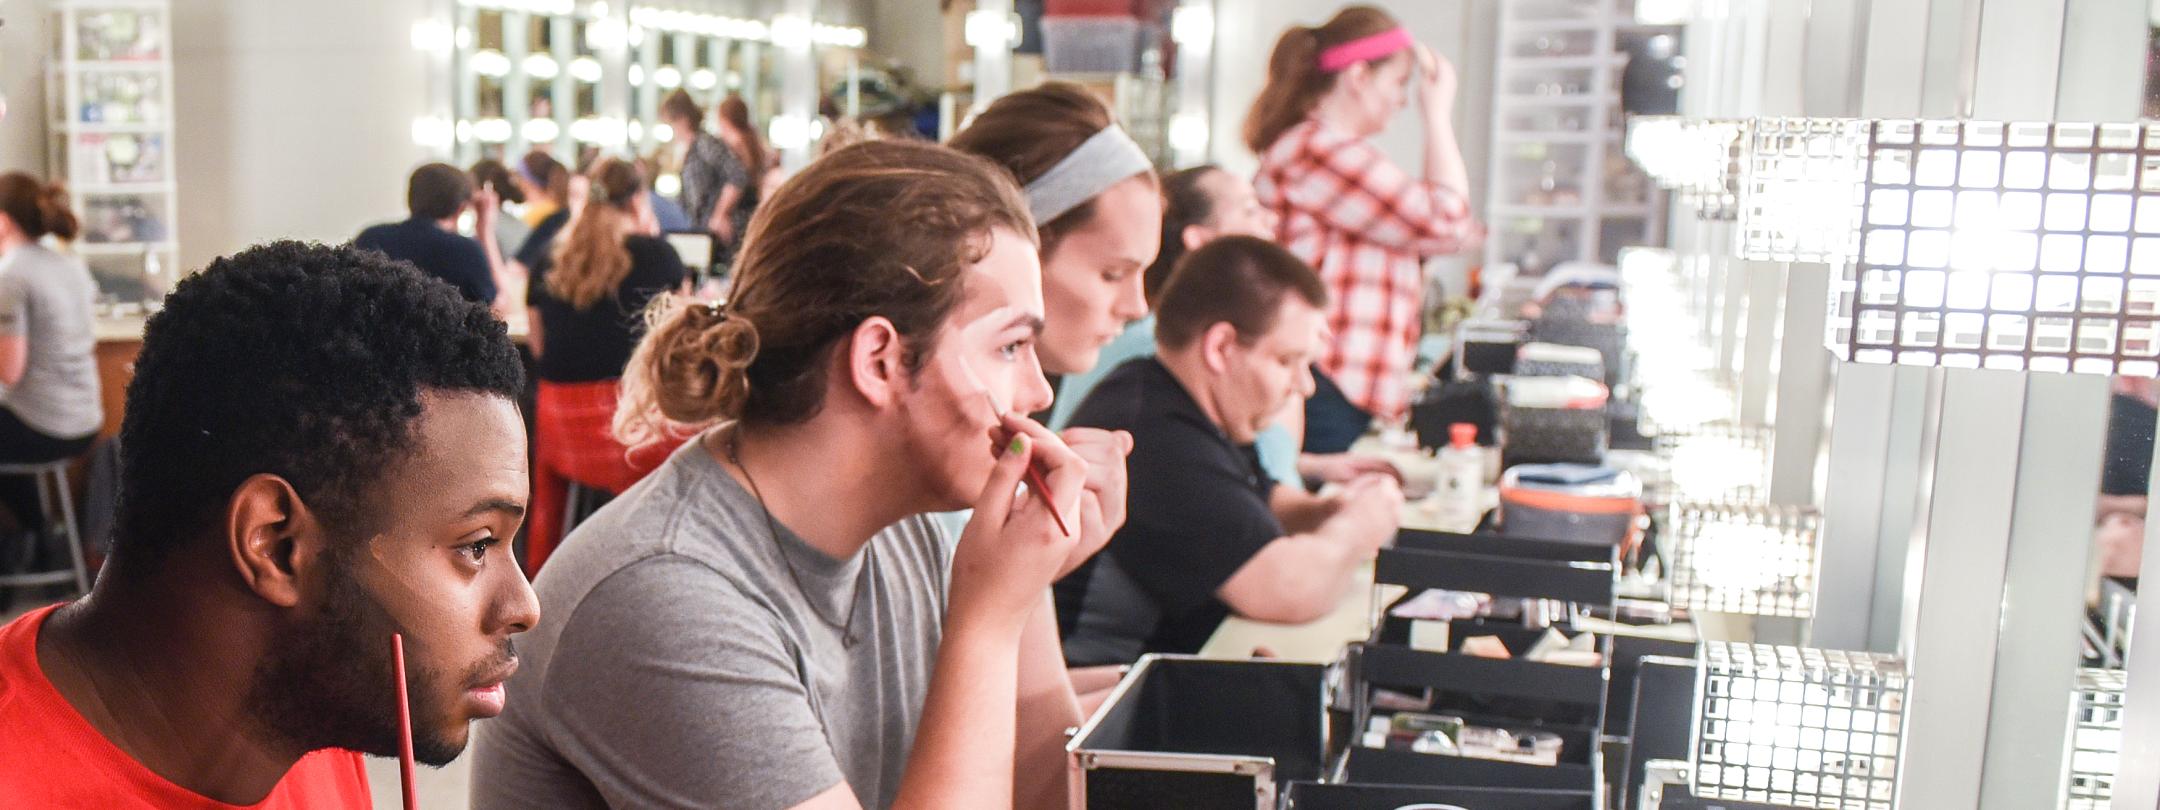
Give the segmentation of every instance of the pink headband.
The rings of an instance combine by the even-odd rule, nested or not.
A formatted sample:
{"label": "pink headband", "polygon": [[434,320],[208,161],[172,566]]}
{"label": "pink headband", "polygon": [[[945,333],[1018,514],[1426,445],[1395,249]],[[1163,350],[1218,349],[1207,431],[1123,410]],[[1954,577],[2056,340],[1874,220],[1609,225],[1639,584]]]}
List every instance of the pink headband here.
{"label": "pink headband", "polygon": [[1343,70],[1357,63],[1378,59],[1410,47],[1415,42],[1409,32],[1400,26],[1390,30],[1351,41],[1325,49],[1319,55],[1318,66],[1321,71],[1330,73]]}

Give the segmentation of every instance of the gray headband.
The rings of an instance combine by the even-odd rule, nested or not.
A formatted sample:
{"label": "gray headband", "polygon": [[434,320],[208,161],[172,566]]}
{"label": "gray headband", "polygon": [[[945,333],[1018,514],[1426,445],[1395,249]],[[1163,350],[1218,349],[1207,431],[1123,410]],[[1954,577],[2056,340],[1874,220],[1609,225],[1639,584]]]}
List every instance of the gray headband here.
{"label": "gray headband", "polygon": [[1141,148],[1117,125],[1112,124],[1092,136],[1041,176],[1026,184],[1025,191],[1034,223],[1040,226],[1081,205],[1124,179],[1153,170],[1152,162]]}

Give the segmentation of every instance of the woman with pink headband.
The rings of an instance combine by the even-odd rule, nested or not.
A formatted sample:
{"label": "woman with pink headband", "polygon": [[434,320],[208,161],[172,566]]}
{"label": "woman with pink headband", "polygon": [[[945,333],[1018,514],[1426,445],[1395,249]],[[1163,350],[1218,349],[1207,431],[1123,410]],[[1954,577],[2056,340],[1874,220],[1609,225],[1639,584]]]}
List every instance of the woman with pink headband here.
{"label": "woman with pink headband", "polygon": [[[1458,83],[1452,65],[1418,42],[1388,13],[1368,6],[1352,6],[1318,27],[1294,26],[1274,46],[1266,84],[1245,121],[1245,141],[1261,158],[1254,184],[1259,200],[1278,214],[1278,242],[1318,270],[1330,288],[1328,322],[1332,335],[1317,361],[1319,390],[1307,401],[1305,452],[1344,452],[1376,419],[1399,423],[1408,411],[1407,379],[1421,325],[1423,259],[1469,249],[1484,231],[1470,214],[1466,168],[1452,128],[1451,111]],[[1424,169],[1422,177],[1405,173],[1369,142],[1407,102],[1414,62],[1424,123]]]}

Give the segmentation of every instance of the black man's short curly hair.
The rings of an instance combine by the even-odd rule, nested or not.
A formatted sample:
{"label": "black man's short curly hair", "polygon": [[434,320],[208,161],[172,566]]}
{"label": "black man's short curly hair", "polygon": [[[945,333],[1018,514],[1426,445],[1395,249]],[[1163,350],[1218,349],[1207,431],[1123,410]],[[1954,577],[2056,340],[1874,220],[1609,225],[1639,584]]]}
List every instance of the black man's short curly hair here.
{"label": "black man's short curly hair", "polygon": [[127,396],[121,439],[121,489],[114,547],[116,557],[140,551],[151,559],[211,528],[239,484],[258,473],[282,476],[333,532],[345,536],[372,530],[364,518],[379,480],[411,446],[422,391],[482,393],[516,401],[524,385],[522,365],[504,325],[483,305],[468,302],[450,285],[374,252],[281,240],[243,250],[180,282],[149,321]]}

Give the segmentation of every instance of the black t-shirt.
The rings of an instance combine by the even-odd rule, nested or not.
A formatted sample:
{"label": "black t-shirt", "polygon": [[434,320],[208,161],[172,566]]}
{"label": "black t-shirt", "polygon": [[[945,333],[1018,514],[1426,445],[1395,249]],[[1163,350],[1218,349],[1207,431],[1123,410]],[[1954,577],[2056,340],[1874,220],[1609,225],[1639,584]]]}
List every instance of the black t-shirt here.
{"label": "black t-shirt", "polygon": [[619,379],[642,332],[644,307],[659,293],[679,289],[687,274],[675,250],[660,238],[631,234],[624,243],[632,258],[632,267],[614,293],[581,310],[547,291],[545,280],[552,266],[534,267],[527,293],[527,305],[538,310],[541,328],[542,351],[537,364],[537,376],[544,381],[563,383],[589,382]]}
{"label": "black t-shirt", "polygon": [[1068,666],[1128,663],[1146,652],[1196,653],[1231,611],[1215,591],[1266,545],[1286,534],[1267,503],[1275,483],[1264,475],[1253,445],[1235,445],[1205,414],[1176,378],[1154,356],[1133,359],[1106,375],[1075,410],[1070,425],[1130,431],[1135,445],[1128,461],[1128,518],[1102,553],[1053,586]]}
{"label": "black t-shirt", "polygon": [[443,229],[435,222],[418,219],[409,219],[402,222],[377,225],[364,230],[352,241],[355,248],[377,251],[392,259],[409,262],[422,271],[452,284],[470,301],[492,305],[497,294],[497,287],[483,248],[477,241]]}
{"label": "black t-shirt", "polygon": [[559,209],[543,219],[528,233],[527,237],[517,250],[514,258],[526,267],[530,273],[536,275],[545,271],[546,265],[551,263],[554,243],[556,238],[569,219],[569,210]]}

